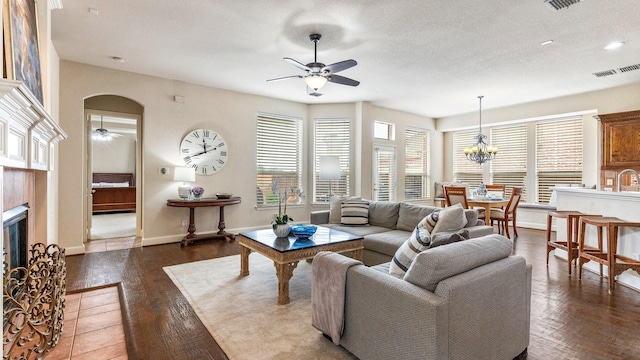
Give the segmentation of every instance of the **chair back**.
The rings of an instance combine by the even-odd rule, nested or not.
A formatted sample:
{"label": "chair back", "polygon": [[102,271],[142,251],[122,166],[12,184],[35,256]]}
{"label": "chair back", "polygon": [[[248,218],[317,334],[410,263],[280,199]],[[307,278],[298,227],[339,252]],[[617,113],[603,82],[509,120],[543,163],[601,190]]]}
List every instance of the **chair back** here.
{"label": "chair back", "polygon": [[449,206],[460,204],[462,205],[464,209],[468,209],[467,196],[467,192],[466,187],[462,186],[443,186],[445,198],[446,205]]}
{"label": "chair back", "polygon": [[499,195],[501,198],[505,198],[506,194],[506,185],[489,184],[485,185],[487,192],[489,194]]}
{"label": "chair back", "polygon": [[513,187],[512,189],[510,198],[508,203],[506,207],[506,211],[509,213],[513,213],[517,207],[519,203],[522,193],[522,187]]}

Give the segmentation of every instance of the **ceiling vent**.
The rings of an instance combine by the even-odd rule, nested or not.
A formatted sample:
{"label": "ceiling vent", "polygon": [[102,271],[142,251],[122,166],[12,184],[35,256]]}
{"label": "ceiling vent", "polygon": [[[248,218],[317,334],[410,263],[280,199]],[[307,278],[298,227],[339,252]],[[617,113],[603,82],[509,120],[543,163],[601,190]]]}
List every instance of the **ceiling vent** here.
{"label": "ceiling vent", "polygon": [[545,4],[553,11],[557,11],[564,8],[568,8],[571,5],[581,2],[583,0],[545,0]]}
{"label": "ceiling vent", "polygon": [[604,77],[617,74],[616,70],[612,69],[611,70],[607,70],[593,73],[596,77]]}
{"label": "ceiling vent", "polygon": [[622,73],[631,71],[640,70],[640,64],[637,64],[633,65],[620,68],[618,68],[618,72],[619,71]]}

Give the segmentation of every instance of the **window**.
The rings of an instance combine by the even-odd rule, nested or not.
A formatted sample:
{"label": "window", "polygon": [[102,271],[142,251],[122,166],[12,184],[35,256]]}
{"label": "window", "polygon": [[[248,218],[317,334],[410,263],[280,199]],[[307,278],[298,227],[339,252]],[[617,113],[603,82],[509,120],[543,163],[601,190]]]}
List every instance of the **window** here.
{"label": "window", "polygon": [[430,197],[431,182],[430,175],[430,158],[429,154],[430,144],[430,131],[425,129],[407,128],[405,131],[405,199],[421,199]]}
{"label": "window", "polygon": [[395,148],[390,146],[375,146],[374,151],[373,175],[374,177],[374,192],[373,200],[378,201],[395,201],[396,197],[396,170]]}
{"label": "window", "polygon": [[[350,123],[349,119],[314,119],[314,141],[315,147],[314,162],[315,166],[314,177],[314,202],[329,202],[329,194],[342,195],[349,195],[349,176],[350,154]],[[338,156],[340,169],[340,179],[330,180],[320,180],[320,158],[324,156]]]}
{"label": "window", "polygon": [[391,140],[395,140],[395,128],[393,124],[389,123],[382,122],[376,121],[374,124],[374,138],[379,139]]}
{"label": "window", "polygon": [[477,188],[479,184],[483,179],[483,170],[481,165],[467,159],[463,151],[463,149],[477,142],[475,136],[479,133],[475,130],[472,131],[458,132],[453,133],[453,173],[454,181],[463,182],[470,184],[470,188]]}
{"label": "window", "polygon": [[495,159],[490,162],[492,179],[491,184],[497,184],[506,185],[506,194],[509,195],[513,186],[522,187],[523,191],[521,201],[526,203],[526,190],[527,160],[527,124],[521,124],[514,126],[491,128],[491,145],[497,146],[499,150]]}
{"label": "window", "polygon": [[288,196],[288,203],[302,203],[302,198],[298,196],[301,190],[302,178],[302,156],[303,124],[302,119],[277,115],[271,115],[259,113],[257,117],[257,142],[256,146],[257,172],[257,206],[278,206],[278,194],[284,195],[285,190],[296,195]]}
{"label": "window", "polygon": [[538,203],[548,203],[552,192],[551,188],[557,184],[582,184],[583,144],[583,126],[581,118],[540,122],[536,123],[536,166],[538,197]]}

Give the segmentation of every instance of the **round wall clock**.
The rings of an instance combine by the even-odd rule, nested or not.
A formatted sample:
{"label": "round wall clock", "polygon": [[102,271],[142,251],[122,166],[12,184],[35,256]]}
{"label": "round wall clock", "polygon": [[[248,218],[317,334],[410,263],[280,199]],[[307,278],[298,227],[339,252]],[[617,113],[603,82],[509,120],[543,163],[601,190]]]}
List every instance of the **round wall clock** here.
{"label": "round wall clock", "polygon": [[227,161],[228,153],[227,145],[222,136],[213,130],[205,129],[194,129],[184,136],[180,146],[181,154],[186,165],[193,167],[198,175],[211,175],[221,170]]}

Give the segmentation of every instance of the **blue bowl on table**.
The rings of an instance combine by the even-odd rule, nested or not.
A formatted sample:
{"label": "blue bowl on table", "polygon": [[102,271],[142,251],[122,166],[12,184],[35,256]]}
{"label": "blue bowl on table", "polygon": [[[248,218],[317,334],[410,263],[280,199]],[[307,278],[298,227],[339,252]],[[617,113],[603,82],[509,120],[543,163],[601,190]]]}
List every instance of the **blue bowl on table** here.
{"label": "blue bowl on table", "polygon": [[317,229],[317,226],[313,225],[303,225],[299,224],[301,225],[295,225],[291,226],[290,230],[297,238],[301,240],[305,240],[314,235]]}

